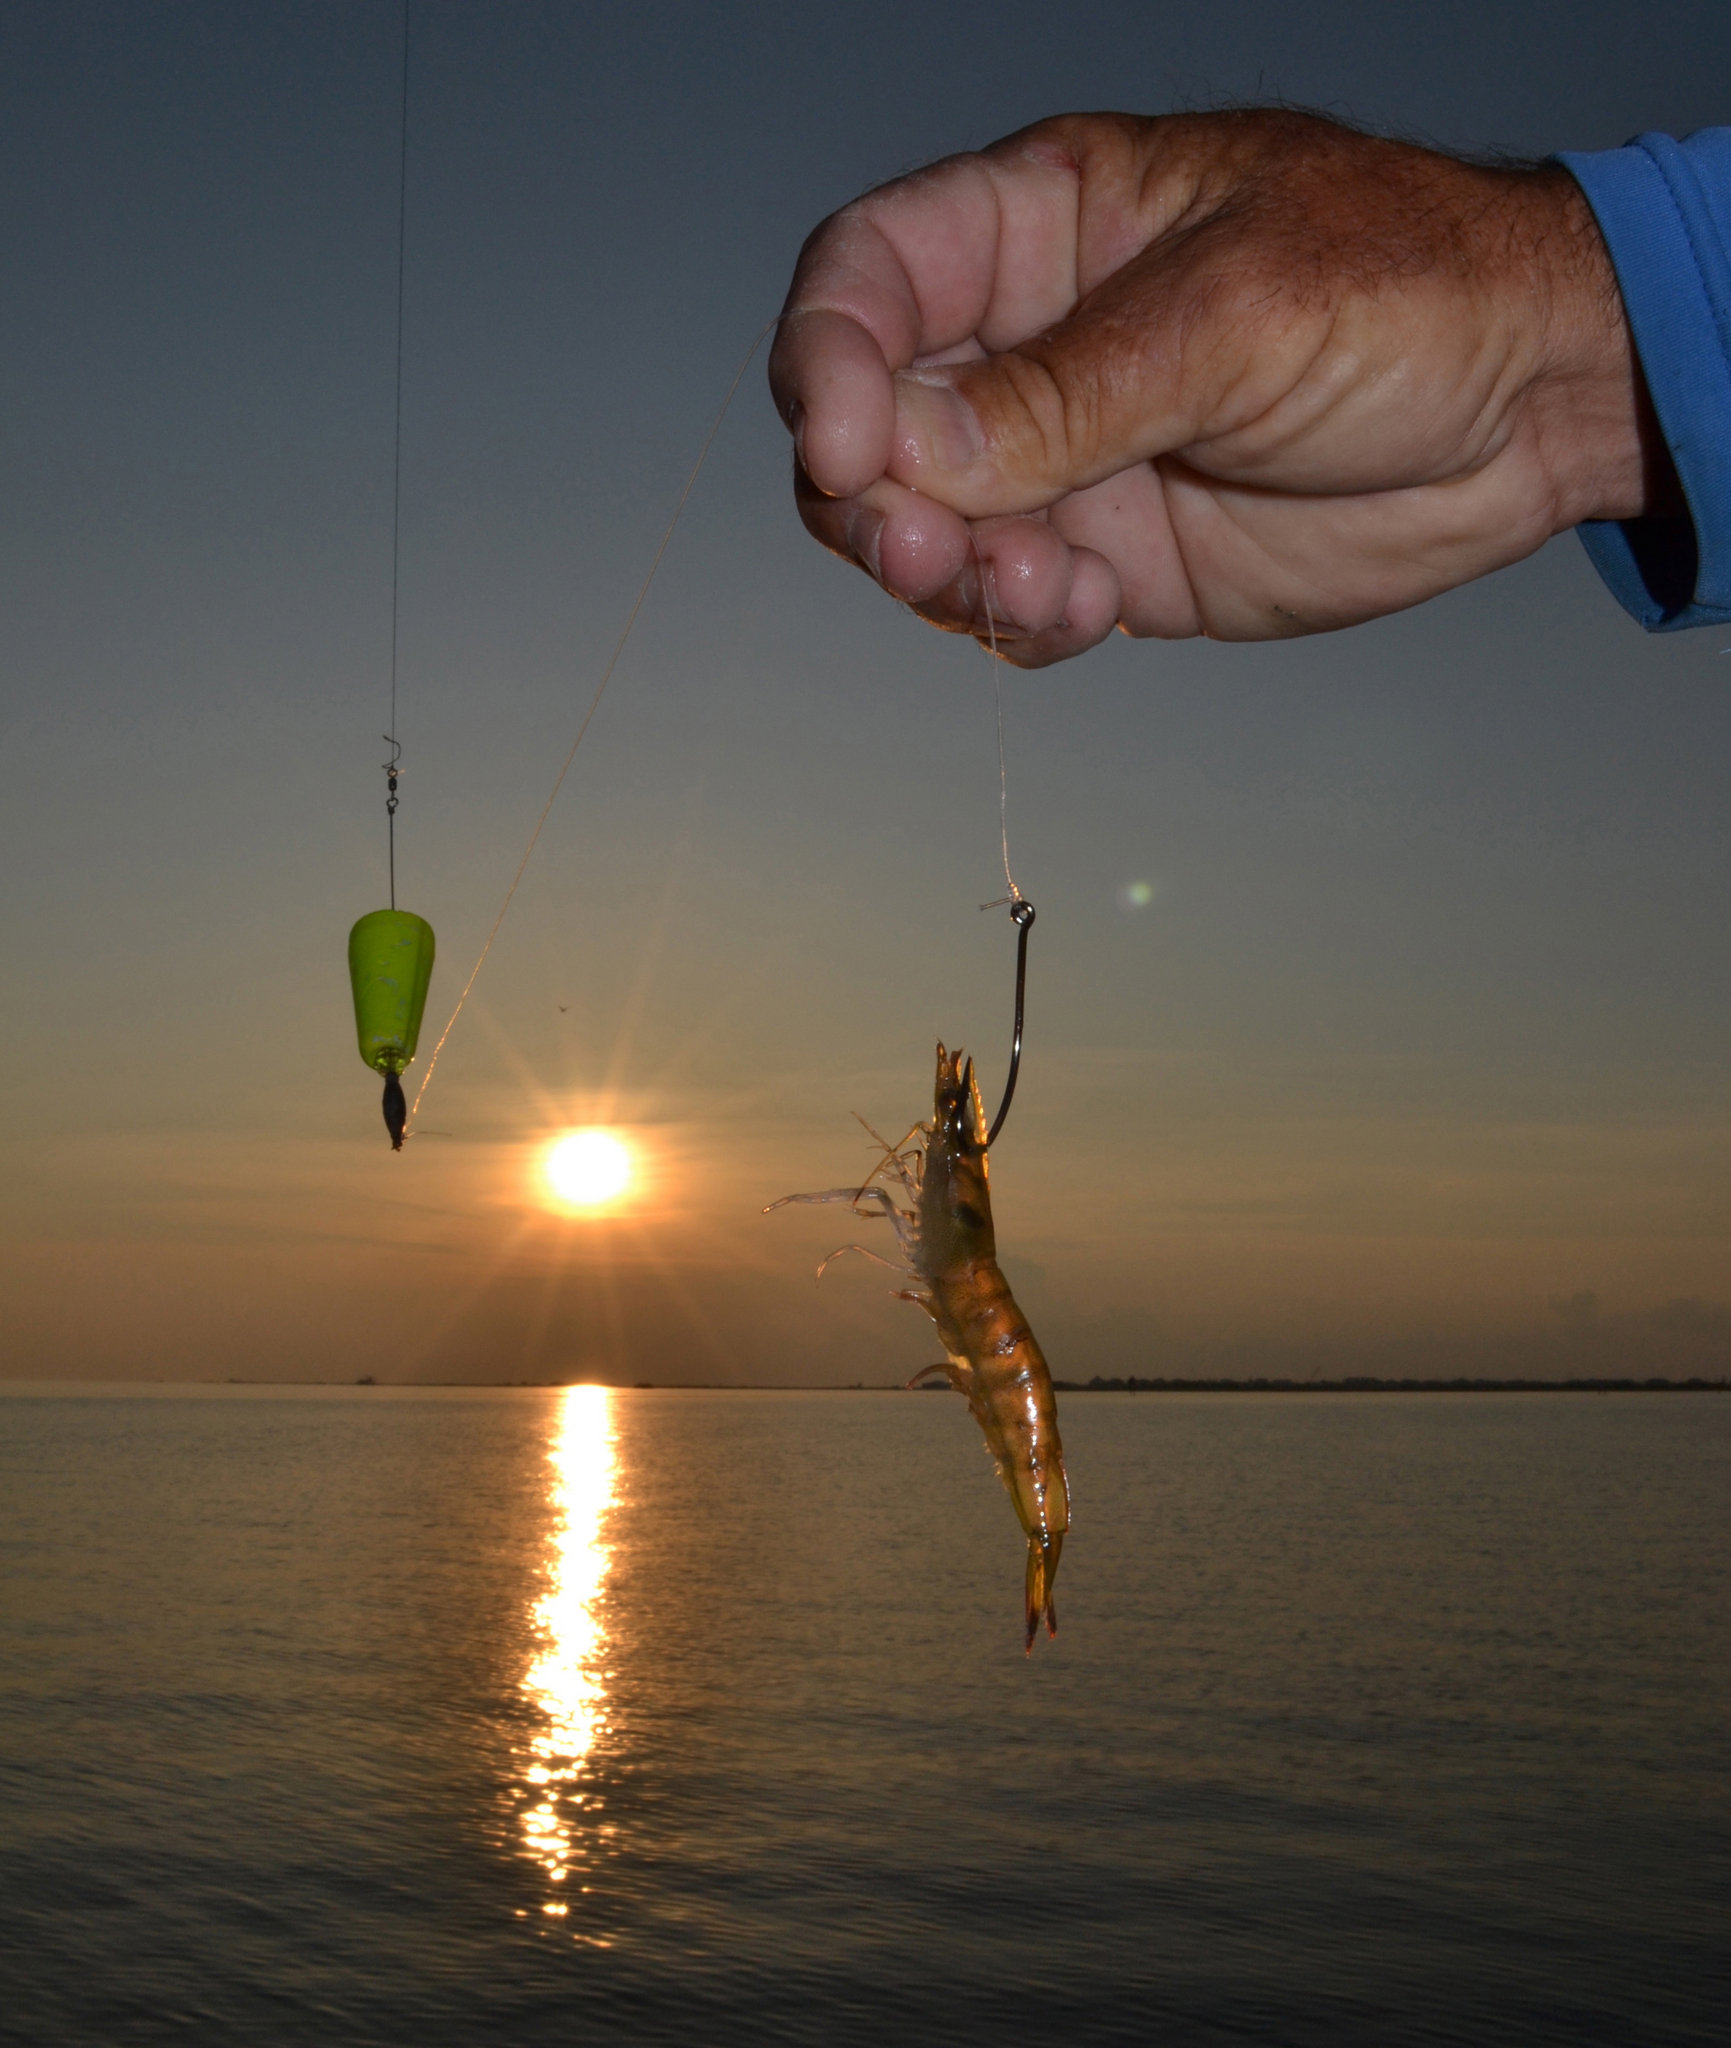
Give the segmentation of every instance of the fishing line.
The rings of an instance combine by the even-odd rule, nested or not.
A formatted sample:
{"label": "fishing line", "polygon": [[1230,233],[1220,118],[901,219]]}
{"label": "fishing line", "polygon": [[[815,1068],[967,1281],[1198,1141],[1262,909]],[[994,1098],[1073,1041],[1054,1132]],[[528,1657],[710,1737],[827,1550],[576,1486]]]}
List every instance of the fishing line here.
{"label": "fishing line", "polygon": [[992,669],[998,762],[1000,774],[1000,826],[1002,859],[1009,897],[980,907],[984,909],[1000,907],[1005,900],[1016,906],[1024,900],[1011,871],[1007,831],[1007,777],[1002,694],[994,611],[992,606],[988,567],[970,528],[970,540],[979,573],[980,589],[985,611],[989,645],[986,651],[993,664]]}
{"label": "fishing line", "polygon": [[398,222],[393,474],[389,728],[384,737],[394,752],[384,767],[387,778],[387,822],[390,907],[395,910],[394,820],[398,806],[399,764],[402,750],[396,735],[397,723],[402,417],[405,280],[407,136],[409,62],[410,0],[404,0],[402,15],[402,59],[399,137],[399,217]]}
{"label": "fishing line", "polygon": [[462,992],[435,1045],[409,1114],[410,1127],[433,1077],[437,1061],[489,955],[553,807],[619,663],[680,520],[743,378],[762,344],[779,323],[779,315],[760,331],[736,370],[669,519],[619,635],[608,658],[573,741],[532,830],[522,856]]}

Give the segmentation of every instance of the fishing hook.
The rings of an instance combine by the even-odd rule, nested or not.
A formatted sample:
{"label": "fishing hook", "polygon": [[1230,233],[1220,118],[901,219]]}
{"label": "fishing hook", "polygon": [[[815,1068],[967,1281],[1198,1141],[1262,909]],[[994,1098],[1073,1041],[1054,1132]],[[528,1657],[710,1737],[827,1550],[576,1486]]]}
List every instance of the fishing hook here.
{"label": "fishing hook", "polygon": [[1036,915],[1034,906],[1019,894],[1011,905],[1011,916],[1018,929],[1012,1049],[1005,1089],[995,1119],[986,1138],[986,1150],[995,1142],[1005,1122],[1015,1093],[1022,1047],[1028,937]]}

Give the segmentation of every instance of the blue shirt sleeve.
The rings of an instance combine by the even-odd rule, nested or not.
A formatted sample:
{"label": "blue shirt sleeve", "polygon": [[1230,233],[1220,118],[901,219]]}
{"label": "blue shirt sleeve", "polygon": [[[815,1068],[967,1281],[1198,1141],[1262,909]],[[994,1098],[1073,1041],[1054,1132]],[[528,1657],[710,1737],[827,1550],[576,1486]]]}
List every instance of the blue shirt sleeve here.
{"label": "blue shirt sleeve", "polygon": [[1578,530],[1592,560],[1617,599],[1649,631],[1731,622],[1731,128],[1711,128],[1682,140],[1646,133],[1621,150],[1557,156],[1582,187],[1607,243],[1658,422],[1672,456],[1690,517],[1585,522]]}

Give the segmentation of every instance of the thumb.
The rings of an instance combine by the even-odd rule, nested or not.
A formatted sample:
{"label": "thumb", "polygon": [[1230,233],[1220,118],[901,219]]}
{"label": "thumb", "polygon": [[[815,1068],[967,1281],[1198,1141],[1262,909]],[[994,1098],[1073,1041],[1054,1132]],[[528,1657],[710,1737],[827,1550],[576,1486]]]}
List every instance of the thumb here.
{"label": "thumb", "polygon": [[1194,248],[1169,252],[1152,249],[1089,295],[1067,319],[1001,353],[970,362],[913,366],[894,377],[895,417],[888,476],[973,518],[1038,510],[1155,456],[1185,448],[1271,395],[1285,347],[1258,362],[1258,344],[1273,340],[1270,296],[1248,305],[1247,294],[1203,273]]}
{"label": "thumb", "polygon": [[1034,511],[1194,437],[1175,417],[1175,380],[1152,333],[1127,350],[1124,337],[1083,318],[1005,352],[971,363],[911,368],[894,378],[895,416],[888,475],[895,481],[946,504],[969,518]]}

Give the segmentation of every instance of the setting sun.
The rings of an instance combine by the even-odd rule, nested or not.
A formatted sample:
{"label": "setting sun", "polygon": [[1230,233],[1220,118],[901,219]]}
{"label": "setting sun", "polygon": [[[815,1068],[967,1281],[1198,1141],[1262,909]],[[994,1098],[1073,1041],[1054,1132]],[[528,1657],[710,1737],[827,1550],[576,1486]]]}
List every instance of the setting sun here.
{"label": "setting sun", "polygon": [[547,1186],[558,1201],[571,1207],[593,1208],[614,1200],[628,1187],[632,1178],[632,1155],[626,1143],[612,1130],[593,1128],[568,1132],[553,1142],[543,1160],[543,1173]]}

